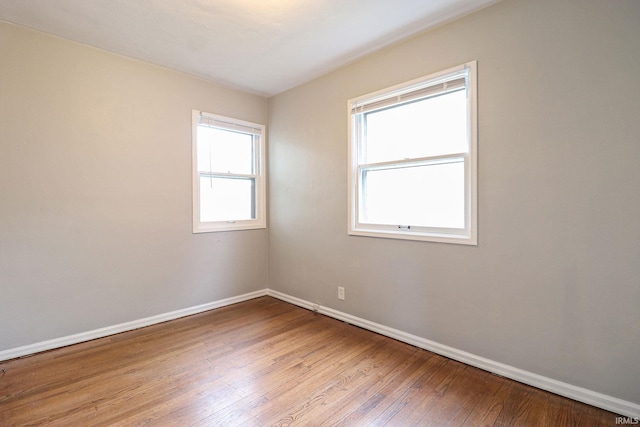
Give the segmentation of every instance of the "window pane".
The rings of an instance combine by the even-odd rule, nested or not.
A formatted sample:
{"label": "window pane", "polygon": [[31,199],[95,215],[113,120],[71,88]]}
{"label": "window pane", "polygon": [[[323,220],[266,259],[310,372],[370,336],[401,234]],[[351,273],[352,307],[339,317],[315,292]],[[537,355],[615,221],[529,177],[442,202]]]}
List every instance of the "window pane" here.
{"label": "window pane", "polygon": [[245,179],[223,178],[200,176],[200,222],[221,221],[246,220],[255,219],[254,198],[255,179]]}
{"label": "window pane", "polygon": [[365,123],[366,141],[362,149],[363,163],[371,163],[441,155],[468,151],[467,132],[467,116],[466,93],[464,89],[458,91],[365,114]]}
{"label": "window pane", "polygon": [[363,171],[363,213],[362,222],[374,224],[452,228],[463,229],[465,225],[464,180],[464,162],[460,160],[453,163],[436,164],[395,169],[371,170]]}
{"label": "window pane", "polygon": [[250,175],[254,173],[253,136],[248,134],[236,132],[203,126],[197,126],[197,146],[198,170],[201,171],[242,174]]}

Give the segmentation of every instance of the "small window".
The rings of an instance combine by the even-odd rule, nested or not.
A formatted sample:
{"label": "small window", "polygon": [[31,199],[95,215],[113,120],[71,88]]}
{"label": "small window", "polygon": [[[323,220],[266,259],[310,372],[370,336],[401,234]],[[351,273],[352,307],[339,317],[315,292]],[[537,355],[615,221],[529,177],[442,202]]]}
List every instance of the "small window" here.
{"label": "small window", "polygon": [[264,140],[265,126],[247,122],[193,110],[193,233],[266,228],[264,152]]}
{"label": "small window", "polygon": [[477,245],[477,200],[476,169],[477,165],[476,98],[476,61],[354,99],[349,101],[349,234],[354,235],[468,244]]}

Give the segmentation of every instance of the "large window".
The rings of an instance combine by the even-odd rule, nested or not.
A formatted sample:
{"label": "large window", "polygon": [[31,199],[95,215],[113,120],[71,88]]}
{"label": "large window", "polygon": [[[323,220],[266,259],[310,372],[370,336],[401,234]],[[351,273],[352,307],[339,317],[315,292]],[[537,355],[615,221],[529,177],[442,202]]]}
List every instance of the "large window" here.
{"label": "large window", "polygon": [[264,126],[256,124],[193,110],[193,229],[195,233],[201,232],[222,231],[261,228],[266,228],[264,152]]}
{"label": "large window", "polygon": [[350,126],[349,139],[349,234],[356,235],[467,244],[477,245],[477,193],[476,61],[419,79],[350,100],[348,105]]}

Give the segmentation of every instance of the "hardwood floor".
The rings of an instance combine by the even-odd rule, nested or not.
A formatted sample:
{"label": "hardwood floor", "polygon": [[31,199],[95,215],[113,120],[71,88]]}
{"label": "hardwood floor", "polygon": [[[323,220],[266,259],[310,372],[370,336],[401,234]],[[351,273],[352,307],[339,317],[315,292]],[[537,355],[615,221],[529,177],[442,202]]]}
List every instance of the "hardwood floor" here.
{"label": "hardwood floor", "polygon": [[218,425],[237,426],[337,425],[342,426],[585,426],[616,425],[614,414],[518,383],[269,297],[257,299],[157,325],[23,358],[0,362],[0,426],[48,425],[57,426],[159,425],[164,426]]}

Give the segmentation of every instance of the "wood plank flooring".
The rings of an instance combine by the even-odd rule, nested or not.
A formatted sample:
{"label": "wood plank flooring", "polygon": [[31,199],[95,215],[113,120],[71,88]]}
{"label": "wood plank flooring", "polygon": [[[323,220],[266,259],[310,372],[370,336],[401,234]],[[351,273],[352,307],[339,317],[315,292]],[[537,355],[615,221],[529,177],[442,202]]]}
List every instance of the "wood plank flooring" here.
{"label": "wood plank flooring", "polygon": [[0,362],[0,426],[125,426],[142,425],[165,426],[412,426],[587,426],[616,425],[614,414],[518,383],[269,297],[264,297],[181,319],[19,359]]}

